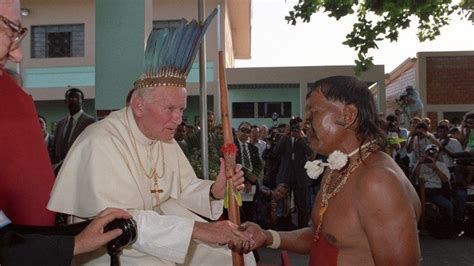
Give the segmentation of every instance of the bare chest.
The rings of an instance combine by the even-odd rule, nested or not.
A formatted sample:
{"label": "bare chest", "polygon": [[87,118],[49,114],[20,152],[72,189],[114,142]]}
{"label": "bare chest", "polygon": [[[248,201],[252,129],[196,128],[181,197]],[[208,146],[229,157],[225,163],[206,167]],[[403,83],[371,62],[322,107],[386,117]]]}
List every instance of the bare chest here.
{"label": "bare chest", "polygon": [[334,196],[328,200],[326,204],[322,204],[322,191],[319,192],[315,203],[312,210],[312,220],[315,231],[320,223],[320,237],[325,237],[328,242],[340,249],[349,248],[359,246],[364,242],[367,242],[365,235],[363,232],[358,215],[353,205],[354,183],[352,180],[348,180],[344,187]]}

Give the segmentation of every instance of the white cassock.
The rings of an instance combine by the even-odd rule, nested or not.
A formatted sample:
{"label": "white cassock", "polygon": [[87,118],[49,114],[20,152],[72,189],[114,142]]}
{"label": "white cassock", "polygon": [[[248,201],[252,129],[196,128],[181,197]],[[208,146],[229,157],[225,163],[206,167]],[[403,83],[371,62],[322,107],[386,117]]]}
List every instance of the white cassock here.
{"label": "white cassock", "polygon": [[[174,139],[168,143],[162,143],[150,140],[143,135],[137,126],[131,110],[125,108],[110,114],[106,118],[87,127],[75,142],[68,153],[54,186],[47,208],[53,211],[74,215],[73,222],[77,222],[94,216],[104,208],[113,207],[131,210],[138,225],[138,239],[133,246],[125,249],[120,257],[122,265],[232,265],[230,250],[225,247],[200,243],[191,239],[194,221],[206,222],[199,215],[215,220],[222,214],[223,200],[214,201],[209,199],[209,192],[212,181],[198,179],[184,154]],[[110,259],[104,248],[97,251],[75,257],[75,264],[100,265],[110,265]],[[163,190],[159,195],[159,201],[150,191],[153,187],[153,179],[145,175],[155,165],[159,188]],[[245,265],[256,265],[252,255],[245,255]],[[163,161],[160,144],[165,155]]]}

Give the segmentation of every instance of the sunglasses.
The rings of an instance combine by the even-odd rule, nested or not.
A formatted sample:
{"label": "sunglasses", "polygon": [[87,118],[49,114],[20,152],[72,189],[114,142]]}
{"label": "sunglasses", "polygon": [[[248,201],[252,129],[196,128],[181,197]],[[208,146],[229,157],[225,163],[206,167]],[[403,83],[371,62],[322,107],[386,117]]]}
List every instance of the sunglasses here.
{"label": "sunglasses", "polygon": [[18,25],[5,17],[0,15],[0,21],[2,21],[5,25],[9,27],[13,34],[12,42],[10,46],[10,50],[14,50],[19,48],[21,42],[24,38],[25,37],[27,32],[27,28],[23,27],[20,26],[22,25]]}
{"label": "sunglasses", "polygon": [[241,127],[240,132],[245,133],[249,133],[252,131],[250,129],[246,128],[242,128]]}

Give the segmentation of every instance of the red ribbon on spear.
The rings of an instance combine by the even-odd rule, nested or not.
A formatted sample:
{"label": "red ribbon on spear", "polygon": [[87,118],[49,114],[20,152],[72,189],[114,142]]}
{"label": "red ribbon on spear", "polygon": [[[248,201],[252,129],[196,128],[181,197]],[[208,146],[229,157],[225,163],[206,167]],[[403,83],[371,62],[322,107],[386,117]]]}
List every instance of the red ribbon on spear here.
{"label": "red ribbon on spear", "polygon": [[[220,99],[222,119],[223,137],[223,146],[221,149],[225,162],[225,171],[227,178],[226,191],[224,201],[224,207],[228,209],[229,219],[232,222],[238,225],[240,224],[240,215],[239,208],[242,204],[240,192],[236,190],[233,186],[231,178],[234,174],[236,162],[237,147],[234,142],[232,131],[232,127],[230,122],[228,100],[228,91],[225,73],[224,55],[222,50],[218,52],[219,58],[219,70],[220,92]],[[244,264],[243,255],[236,252],[232,252],[232,256],[233,266],[243,266]]]}

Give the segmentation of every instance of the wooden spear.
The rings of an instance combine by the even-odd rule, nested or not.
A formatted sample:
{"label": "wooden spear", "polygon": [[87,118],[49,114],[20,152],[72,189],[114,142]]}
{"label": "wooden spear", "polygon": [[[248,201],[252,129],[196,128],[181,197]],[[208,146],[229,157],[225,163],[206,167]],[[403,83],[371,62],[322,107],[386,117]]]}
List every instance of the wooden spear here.
{"label": "wooden spear", "polygon": [[[226,196],[225,200],[228,202],[224,205],[228,207],[229,220],[238,225],[240,224],[240,216],[238,199],[240,199],[240,193],[234,189],[231,178],[234,173],[236,162],[237,147],[234,143],[234,140],[232,132],[232,127],[230,122],[228,102],[228,91],[225,73],[225,67],[223,51],[219,51],[219,69],[220,91],[220,99],[222,119],[223,137],[223,144],[222,151],[225,161],[225,169],[227,178]],[[243,255],[236,252],[232,252],[232,256],[233,266],[243,266],[244,264]]]}

